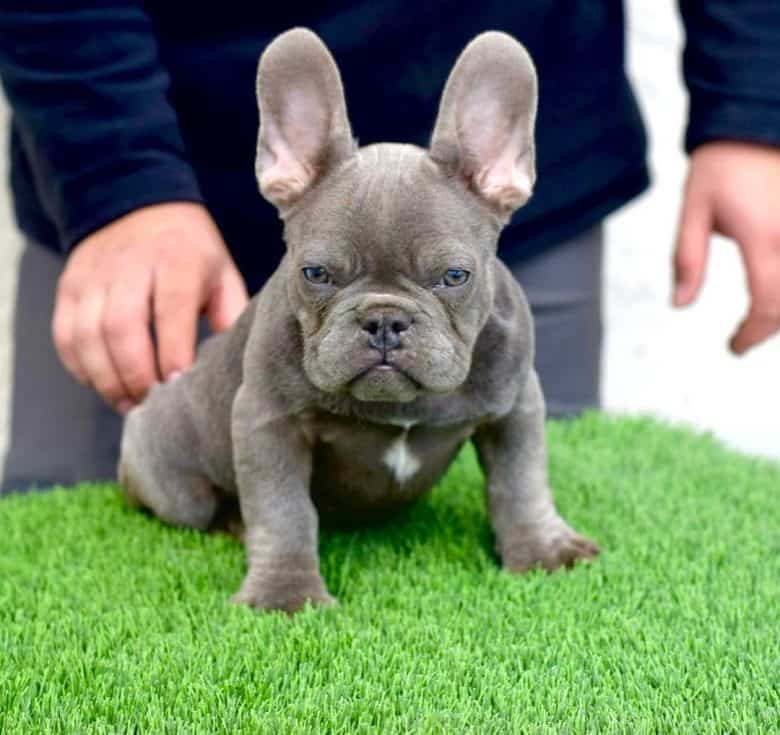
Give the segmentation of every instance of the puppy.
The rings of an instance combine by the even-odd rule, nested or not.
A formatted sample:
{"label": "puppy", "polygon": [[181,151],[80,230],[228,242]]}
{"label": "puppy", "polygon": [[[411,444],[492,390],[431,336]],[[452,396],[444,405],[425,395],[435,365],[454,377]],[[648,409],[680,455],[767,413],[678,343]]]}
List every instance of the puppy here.
{"label": "puppy", "polygon": [[380,144],[358,148],[351,134],[339,72],[327,48],[311,31],[296,28],[274,39],[260,59],[256,85],[261,120],[255,169],[261,193],[280,210],[287,250],[277,270],[232,329],[205,341],[192,368],[174,382],[157,386],[126,419],[118,474],[129,498],[171,524],[207,529],[227,497],[239,500],[249,569],[234,599],[258,608],[294,611],[305,604],[333,602],[320,573],[317,548],[319,516],[354,519],[382,516],[420,496],[437,482],[466,440],[472,438],[487,478],[488,507],[503,567],[521,573],[538,565],[550,571],[598,553],[597,546],[573,531],[556,511],[547,478],[543,398],[534,365],[532,317],[521,289],[496,256],[498,234],[514,210],[528,200],[536,177],[533,132],[537,101],[536,71],[525,49],[507,34],[491,32],[480,35],[465,48],[446,83],[429,150],[402,144]]}

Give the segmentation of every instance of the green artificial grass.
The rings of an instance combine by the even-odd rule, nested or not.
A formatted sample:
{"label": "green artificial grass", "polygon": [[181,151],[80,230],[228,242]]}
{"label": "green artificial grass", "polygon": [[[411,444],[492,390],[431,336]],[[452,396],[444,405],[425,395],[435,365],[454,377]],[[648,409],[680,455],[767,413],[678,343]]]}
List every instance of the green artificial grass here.
{"label": "green artificial grass", "polygon": [[242,579],[244,550],[232,538],[172,529],[124,505],[115,486],[90,486],[0,500],[0,733],[14,733],[632,733],[772,733],[780,729],[780,467],[725,451],[711,439],[643,420],[590,415],[574,422],[549,424],[551,476],[560,509],[575,527],[601,542],[604,554],[595,562],[566,573],[513,576],[498,570],[482,496],[482,481],[471,447],[465,449],[439,488],[404,515],[379,528],[321,534],[322,569],[341,605],[327,610],[308,609],[294,617],[258,613],[226,603]]}

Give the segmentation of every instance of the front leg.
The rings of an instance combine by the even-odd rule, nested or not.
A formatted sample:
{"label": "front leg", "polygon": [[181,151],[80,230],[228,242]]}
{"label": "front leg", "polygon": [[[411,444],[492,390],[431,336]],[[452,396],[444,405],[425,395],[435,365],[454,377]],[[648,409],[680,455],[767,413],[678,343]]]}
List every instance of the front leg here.
{"label": "front leg", "polygon": [[561,567],[570,567],[579,559],[593,558],[599,551],[597,545],[573,531],[557,512],[547,478],[547,459],[544,420],[545,406],[536,372],[532,370],[526,385],[512,411],[500,420],[483,426],[476,432],[474,440],[487,481],[489,511],[496,538],[496,547],[505,568],[512,572],[525,572],[537,565],[551,571]]}
{"label": "front leg", "polygon": [[311,450],[294,419],[264,404],[243,385],[238,392],[234,403],[232,423],[235,470],[242,516],[246,529],[244,538],[248,559],[248,571],[240,589],[232,599],[262,609],[277,609],[292,613],[309,601],[315,604],[329,604],[335,602],[327,590],[319,570],[318,547],[318,517],[310,496],[310,484],[312,460]]}

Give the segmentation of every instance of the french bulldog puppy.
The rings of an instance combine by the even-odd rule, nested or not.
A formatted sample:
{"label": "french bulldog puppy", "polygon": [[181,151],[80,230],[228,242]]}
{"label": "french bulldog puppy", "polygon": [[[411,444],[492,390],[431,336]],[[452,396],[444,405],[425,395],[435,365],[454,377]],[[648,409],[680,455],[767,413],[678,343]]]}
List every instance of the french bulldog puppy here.
{"label": "french bulldog puppy", "polygon": [[318,517],[357,519],[381,516],[419,497],[436,483],[466,440],[472,438],[487,478],[488,506],[500,558],[508,571],[523,572],[538,565],[550,571],[598,554],[596,545],[573,531],[556,511],[547,479],[543,397],[534,367],[532,317],[521,289],[496,255],[498,234],[513,211],[529,199],[535,179],[533,130],[537,103],[536,71],[526,50],[506,33],[487,32],[474,39],[461,54],[445,87],[429,150],[402,144],[379,144],[358,148],[351,134],[339,72],[327,48],[311,31],[296,28],[274,39],[260,59],[256,85],[261,119],[255,169],[261,193],[280,210],[287,250],[278,269],[232,329],[203,343],[194,366],[175,381],[157,386],[126,419],[118,474],[129,498],[171,524],[208,529],[226,498],[238,498],[249,569],[235,600],[260,608],[294,611],[306,603],[332,603],[318,566]]}

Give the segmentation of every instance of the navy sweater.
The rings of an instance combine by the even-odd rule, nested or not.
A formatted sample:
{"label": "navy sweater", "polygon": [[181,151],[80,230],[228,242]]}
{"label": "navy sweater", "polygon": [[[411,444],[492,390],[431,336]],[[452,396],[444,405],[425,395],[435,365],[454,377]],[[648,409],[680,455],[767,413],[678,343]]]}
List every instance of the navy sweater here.
{"label": "navy sweater", "polygon": [[[484,0],[480,3],[388,0],[326,0],[279,4],[229,0],[201,5],[129,0],[55,2],[4,0],[0,15],[0,73],[12,107],[11,176],[18,225],[32,238],[65,252],[93,230],[140,206],[176,199],[206,203],[253,292],[274,269],[283,251],[276,212],[257,194],[253,166],[258,121],[254,91],[255,63],[273,36],[297,24],[311,27],[330,47],[342,72],[353,130],[362,144],[385,140],[427,144],[444,81],[461,48],[477,33],[492,28],[512,33],[530,49],[540,76],[540,98],[537,133],[539,179],[534,198],[516,216],[502,238],[502,256],[510,261],[538,251],[595,223],[647,187],[646,140],[639,112],[624,70],[624,9],[621,0]],[[691,99],[686,149],[721,137],[780,145],[780,0],[680,0],[687,36],[683,70]]]}

